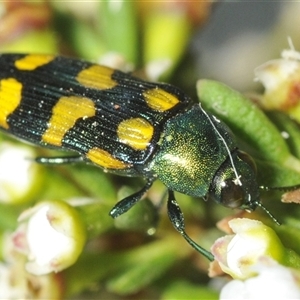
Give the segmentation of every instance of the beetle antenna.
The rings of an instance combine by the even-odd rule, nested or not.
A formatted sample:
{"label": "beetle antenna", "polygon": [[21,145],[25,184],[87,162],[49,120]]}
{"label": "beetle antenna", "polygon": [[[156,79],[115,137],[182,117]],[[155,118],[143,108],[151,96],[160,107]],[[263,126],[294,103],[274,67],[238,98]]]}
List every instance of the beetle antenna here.
{"label": "beetle antenna", "polygon": [[[236,177],[235,184],[241,186],[242,186],[242,184],[234,163],[231,152],[228,146],[226,141],[220,132],[215,125],[213,121],[206,111],[202,109],[201,105],[200,103],[200,107],[203,113],[205,114],[211,125],[214,129],[217,134],[224,145],[231,163],[233,171]],[[219,123],[220,121],[213,115],[214,120],[218,122]]]}
{"label": "beetle antenna", "polygon": [[[289,186],[275,187],[263,186],[259,186],[259,189],[266,191],[278,190],[286,192],[295,190],[300,189],[300,184],[296,184],[298,185]],[[263,206],[261,202],[256,201],[255,204],[263,209],[272,219],[277,225],[280,225],[279,221],[272,215],[268,209]]]}
{"label": "beetle antenna", "polygon": [[292,191],[298,189],[300,189],[300,184],[295,185],[291,186],[275,187],[264,186],[260,186],[258,187],[262,190],[269,191],[274,190],[278,190],[287,192],[288,191]]}
{"label": "beetle antenna", "polygon": [[264,211],[277,225],[281,225],[281,224],[269,210],[264,206],[263,205],[261,202],[257,201],[256,200],[255,204],[260,207],[260,208],[264,210]]}

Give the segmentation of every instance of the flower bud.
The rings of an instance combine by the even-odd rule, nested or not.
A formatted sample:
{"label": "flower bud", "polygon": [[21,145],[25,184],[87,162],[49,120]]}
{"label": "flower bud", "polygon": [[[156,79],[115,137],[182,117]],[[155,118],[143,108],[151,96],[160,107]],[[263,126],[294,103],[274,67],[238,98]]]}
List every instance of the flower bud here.
{"label": "flower bud", "polygon": [[26,264],[26,270],[33,274],[38,275],[61,271],[74,263],[82,251],[86,238],[85,228],[80,216],[75,208],[62,201],[45,201],[38,204],[32,208],[25,211],[20,215],[19,220],[21,223],[14,235],[14,246],[21,252],[27,255],[28,262]]}
{"label": "flower bud", "polygon": [[270,257],[276,260],[280,261],[284,258],[285,249],[275,232],[269,227],[265,226],[262,222],[244,218],[237,218],[229,221],[228,223],[234,234],[219,238],[214,244],[211,249],[216,261],[224,272],[230,275],[234,278],[244,279],[255,275],[256,273],[253,267],[257,262],[260,257]]}

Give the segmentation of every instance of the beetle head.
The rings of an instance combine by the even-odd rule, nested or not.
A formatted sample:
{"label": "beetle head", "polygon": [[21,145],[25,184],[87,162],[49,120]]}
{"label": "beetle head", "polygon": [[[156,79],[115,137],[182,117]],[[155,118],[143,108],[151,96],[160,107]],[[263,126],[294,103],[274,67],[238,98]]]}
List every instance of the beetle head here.
{"label": "beetle head", "polygon": [[218,203],[230,208],[238,208],[253,211],[258,206],[259,192],[259,187],[256,180],[255,168],[255,164],[252,158],[247,154],[239,150],[235,149],[227,158],[216,172],[210,186],[207,196],[208,199],[212,199]]}

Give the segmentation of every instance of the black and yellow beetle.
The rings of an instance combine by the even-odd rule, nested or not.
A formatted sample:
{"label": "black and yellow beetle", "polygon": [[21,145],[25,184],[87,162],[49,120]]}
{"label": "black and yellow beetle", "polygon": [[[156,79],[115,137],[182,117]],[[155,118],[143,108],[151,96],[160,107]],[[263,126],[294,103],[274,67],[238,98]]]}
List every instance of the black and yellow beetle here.
{"label": "black and yellow beetle", "polygon": [[110,215],[115,218],[129,210],[150,188],[154,180],[159,179],[165,184],[169,191],[168,204],[168,214],[173,225],[190,244],[209,259],[213,260],[212,254],[194,242],[185,232],[183,215],[174,197],[174,191],[197,197],[212,199],[225,206],[253,211],[257,206],[261,206],[259,191],[252,159],[246,154],[238,150],[230,130],[218,119],[205,111],[178,88],[168,84],[147,82],[117,70],[80,60],[58,56],[46,55],[4,54],[0,56],[0,126],[2,130],[26,141],[46,147],[74,151],[79,156],[63,158],[37,158],[40,163],[60,163],[86,161],[100,167],[106,171],[126,176],[142,176],[146,181],[145,186],[138,192],[122,200],[111,210]]}

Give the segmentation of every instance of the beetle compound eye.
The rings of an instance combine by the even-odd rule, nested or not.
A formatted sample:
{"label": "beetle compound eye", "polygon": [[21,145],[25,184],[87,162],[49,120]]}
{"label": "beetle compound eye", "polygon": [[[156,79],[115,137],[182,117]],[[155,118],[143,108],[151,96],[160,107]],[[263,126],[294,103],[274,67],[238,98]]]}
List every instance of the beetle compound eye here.
{"label": "beetle compound eye", "polygon": [[227,179],[227,180],[221,183],[221,188],[220,195],[221,193],[220,199],[220,203],[225,206],[231,208],[238,208],[242,206],[244,197],[244,192],[241,186],[237,184],[232,180],[231,179]]}
{"label": "beetle compound eye", "polygon": [[223,180],[223,178],[216,176],[212,185],[211,186],[208,196],[209,199],[212,199],[218,203],[229,208],[237,208],[242,207],[245,196],[244,191],[240,185],[239,185],[231,178]]}

